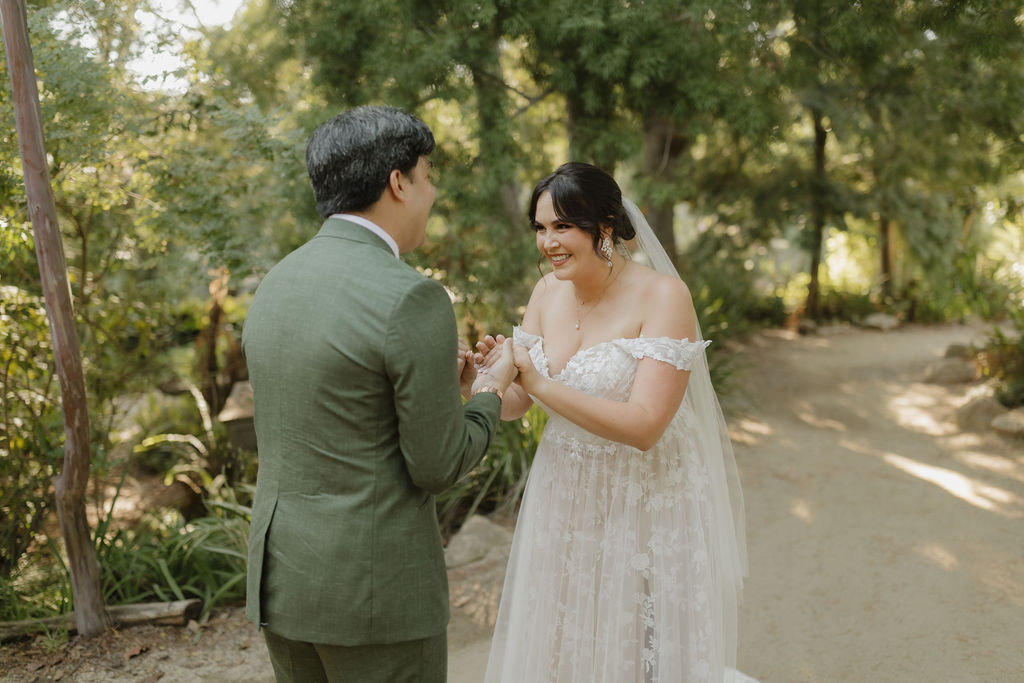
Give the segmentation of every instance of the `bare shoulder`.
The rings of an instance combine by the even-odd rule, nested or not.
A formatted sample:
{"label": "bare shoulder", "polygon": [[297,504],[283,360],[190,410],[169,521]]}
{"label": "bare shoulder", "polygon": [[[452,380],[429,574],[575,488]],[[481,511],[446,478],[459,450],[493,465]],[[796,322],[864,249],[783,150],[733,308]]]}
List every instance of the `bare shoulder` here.
{"label": "bare shoulder", "polygon": [[563,284],[556,278],[553,272],[544,275],[539,279],[534,289],[534,296],[544,296],[548,295]]}
{"label": "bare shoulder", "polygon": [[675,276],[662,274],[643,266],[637,273],[637,291],[642,292],[641,304],[643,313],[642,333],[646,336],[669,336],[675,338],[692,338],[696,331],[696,320],[691,293],[685,282]]}
{"label": "bare shoulder", "polygon": [[638,266],[635,271],[636,283],[636,291],[642,292],[643,299],[659,308],[667,304],[692,304],[692,299],[689,288],[684,281],[677,277],[660,273],[645,266]]}
{"label": "bare shoulder", "polygon": [[543,334],[542,315],[548,306],[554,295],[563,285],[552,273],[548,273],[537,282],[530,297],[522,324],[524,329],[532,333]]}

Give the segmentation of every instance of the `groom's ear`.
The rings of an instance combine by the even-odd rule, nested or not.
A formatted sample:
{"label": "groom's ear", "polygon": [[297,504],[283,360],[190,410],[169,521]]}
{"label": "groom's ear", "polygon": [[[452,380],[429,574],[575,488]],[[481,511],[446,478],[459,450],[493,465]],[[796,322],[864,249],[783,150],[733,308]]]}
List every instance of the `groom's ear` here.
{"label": "groom's ear", "polygon": [[387,186],[384,192],[390,192],[393,199],[400,201],[404,199],[405,189],[405,185],[409,179],[405,177],[399,169],[394,169],[389,173]]}

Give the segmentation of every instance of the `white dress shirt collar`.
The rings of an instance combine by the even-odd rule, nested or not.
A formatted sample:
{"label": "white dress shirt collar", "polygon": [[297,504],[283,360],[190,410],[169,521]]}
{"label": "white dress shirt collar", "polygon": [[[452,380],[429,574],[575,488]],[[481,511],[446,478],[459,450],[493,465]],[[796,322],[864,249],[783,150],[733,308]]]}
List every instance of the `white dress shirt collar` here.
{"label": "white dress shirt collar", "polygon": [[394,238],[390,235],[382,228],[364,217],[351,214],[341,213],[336,214],[332,214],[329,218],[343,220],[357,224],[367,229],[380,237],[386,242],[393,252],[396,258],[400,257],[398,246]]}

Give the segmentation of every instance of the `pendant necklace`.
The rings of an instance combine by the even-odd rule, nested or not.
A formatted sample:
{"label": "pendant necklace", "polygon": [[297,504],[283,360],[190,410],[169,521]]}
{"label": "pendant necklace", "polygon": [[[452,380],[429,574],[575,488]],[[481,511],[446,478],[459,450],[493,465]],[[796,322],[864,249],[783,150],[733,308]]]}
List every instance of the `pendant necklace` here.
{"label": "pendant necklace", "polygon": [[575,324],[575,329],[580,330],[583,321],[597,306],[600,303],[607,292],[617,279],[621,272],[617,273],[602,290],[596,298],[588,311],[581,316],[580,312],[582,308],[582,303],[577,295],[575,295],[577,306],[577,312]]}

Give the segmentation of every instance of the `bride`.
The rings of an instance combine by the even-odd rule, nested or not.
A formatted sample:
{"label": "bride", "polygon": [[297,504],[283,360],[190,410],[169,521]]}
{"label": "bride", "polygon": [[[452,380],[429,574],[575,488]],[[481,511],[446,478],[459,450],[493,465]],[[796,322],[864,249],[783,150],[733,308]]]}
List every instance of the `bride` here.
{"label": "bride", "polygon": [[[502,419],[519,418],[535,400],[550,416],[532,466],[516,528],[486,674],[487,683],[609,683],[750,680],[735,672],[736,605],[745,569],[742,506],[731,448],[709,375],[691,296],[636,206],[624,199],[614,179],[596,166],[568,162],[537,184],[528,209],[539,251],[554,269],[536,284],[521,325],[512,334],[519,377],[504,396]],[[485,366],[504,337],[479,343],[477,361]],[[631,259],[623,243],[635,239],[653,269]]]}

